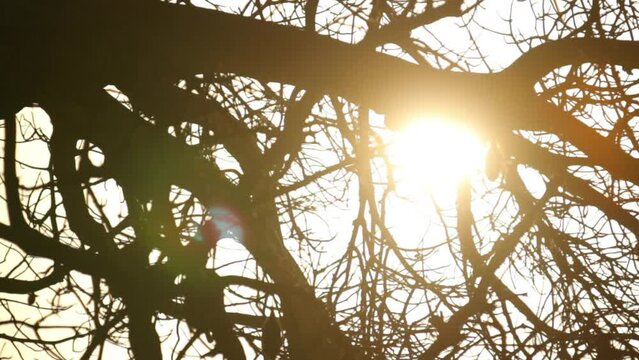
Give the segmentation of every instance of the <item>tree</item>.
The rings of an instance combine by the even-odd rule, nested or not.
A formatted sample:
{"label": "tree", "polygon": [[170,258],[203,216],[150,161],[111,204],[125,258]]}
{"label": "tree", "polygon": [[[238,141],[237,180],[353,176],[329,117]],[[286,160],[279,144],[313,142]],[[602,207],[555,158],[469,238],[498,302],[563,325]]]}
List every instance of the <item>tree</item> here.
{"label": "tree", "polygon": [[[635,68],[639,67],[636,6],[630,1],[519,1],[497,4],[481,0],[336,2],[302,1],[247,1],[238,11],[212,4],[171,3],[147,0],[17,0],[0,2],[0,110],[4,121],[3,184],[6,215],[0,227],[2,246],[0,352],[24,357],[79,358],[132,356],[139,359],[221,356],[237,360],[257,354],[296,359],[431,358],[639,358],[637,302],[639,149]],[[486,175],[460,182],[454,207],[436,206],[441,235],[410,248],[403,246],[391,221],[396,183],[386,150],[391,133],[419,116],[438,116],[474,129],[490,146]],[[347,229],[318,221],[345,204],[355,203]],[[232,259],[231,245],[243,256]]]}

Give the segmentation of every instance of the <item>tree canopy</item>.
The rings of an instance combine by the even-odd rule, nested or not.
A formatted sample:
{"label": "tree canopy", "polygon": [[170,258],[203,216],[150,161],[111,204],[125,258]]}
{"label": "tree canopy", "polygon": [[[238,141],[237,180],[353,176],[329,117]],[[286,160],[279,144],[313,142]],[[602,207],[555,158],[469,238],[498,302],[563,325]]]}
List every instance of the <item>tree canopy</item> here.
{"label": "tree canopy", "polygon": [[[638,116],[639,9],[633,1],[569,0],[445,0],[299,1],[247,0],[243,2],[131,0],[8,0],[0,2],[0,118],[2,122],[2,200],[0,221],[0,357],[181,359],[185,358],[404,359],[466,358],[605,359],[639,358],[639,125]],[[468,175],[454,185],[455,195],[444,199],[436,194],[402,195],[391,150],[398,133],[420,118],[435,119],[471,130],[487,148],[485,171]],[[428,214],[414,213],[424,203]],[[442,169],[426,168],[435,177]]]}

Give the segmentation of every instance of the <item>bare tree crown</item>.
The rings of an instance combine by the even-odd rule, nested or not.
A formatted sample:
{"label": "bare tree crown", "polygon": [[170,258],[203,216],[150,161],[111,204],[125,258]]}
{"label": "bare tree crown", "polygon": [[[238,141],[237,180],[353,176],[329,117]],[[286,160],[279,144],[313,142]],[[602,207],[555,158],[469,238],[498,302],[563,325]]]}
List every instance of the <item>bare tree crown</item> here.
{"label": "bare tree crown", "polygon": [[[469,0],[275,1],[250,0],[231,4],[203,1],[107,0],[8,0],[0,2],[0,109],[2,149],[0,232],[0,358],[100,359],[104,358],[179,359],[221,356],[228,359],[416,359],[459,358],[610,359],[639,358],[639,270],[639,127],[638,116],[639,9],[633,1],[568,0],[504,1]],[[389,150],[394,136],[417,118],[435,118],[470,129],[486,144],[485,171],[462,179],[446,204],[434,198],[406,199],[398,194],[399,182]],[[429,216],[411,217],[417,201],[428,203]]]}

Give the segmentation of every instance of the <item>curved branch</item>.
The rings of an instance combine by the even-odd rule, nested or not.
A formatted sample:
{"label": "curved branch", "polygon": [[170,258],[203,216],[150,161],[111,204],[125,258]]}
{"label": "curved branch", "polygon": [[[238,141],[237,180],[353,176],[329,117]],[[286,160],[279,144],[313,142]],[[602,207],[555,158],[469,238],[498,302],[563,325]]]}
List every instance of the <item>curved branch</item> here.
{"label": "curved branch", "polygon": [[39,279],[31,281],[5,278],[0,278],[0,292],[25,294],[34,292],[45,288],[55,284],[63,280],[64,277],[67,273],[61,266],[56,266],[51,274]]}
{"label": "curved branch", "polygon": [[548,42],[531,49],[519,58],[503,72],[503,76],[510,77],[514,82],[531,86],[545,75],[558,68],[567,65],[578,65],[588,63],[601,63],[621,66],[628,69],[639,68],[639,42],[612,39],[592,38],[569,38]]}

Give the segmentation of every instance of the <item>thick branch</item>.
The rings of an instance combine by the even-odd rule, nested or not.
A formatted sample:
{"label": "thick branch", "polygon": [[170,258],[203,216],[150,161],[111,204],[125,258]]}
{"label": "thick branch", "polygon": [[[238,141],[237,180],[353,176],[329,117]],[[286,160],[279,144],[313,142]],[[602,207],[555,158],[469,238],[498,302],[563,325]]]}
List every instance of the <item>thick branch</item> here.
{"label": "thick branch", "polygon": [[620,66],[631,69],[639,68],[639,42],[610,39],[584,38],[569,38],[548,42],[531,49],[514,62],[508,69],[504,71],[504,75],[523,85],[531,87],[545,75],[554,70],[566,65],[578,65],[588,63],[601,63]]}
{"label": "thick branch", "polygon": [[[2,3],[1,12],[12,13],[19,22],[6,24],[10,32],[22,31],[24,41],[17,45],[15,61],[35,83],[45,83],[51,87],[43,91],[58,91],[55,85],[77,77],[95,79],[103,84],[113,83],[120,79],[136,79],[141,82],[163,79],[168,83],[199,73],[230,72],[263,80],[293,84],[325,94],[337,94],[367,105],[379,112],[398,114],[425,112],[436,114],[454,113],[459,119],[475,117],[491,97],[485,91],[492,76],[456,73],[432,70],[358,46],[347,44],[303,30],[214,11],[171,5],[164,3],[95,0],[91,1],[65,0],[54,4],[44,1]],[[145,26],[139,26],[139,14],[144,14]],[[46,61],[38,54],[47,53]],[[24,33],[25,29],[32,29],[30,33]]]}
{"label": "thick branch", "polygon": [[0,278],[0,292],[11,293],[17,293],[24,294],[34,292],[50,286],[59,282],[63,279],[66,273],[61,267],[55,267],[52,273],[42,278],[31,281],[14,279],[4,278]]}

